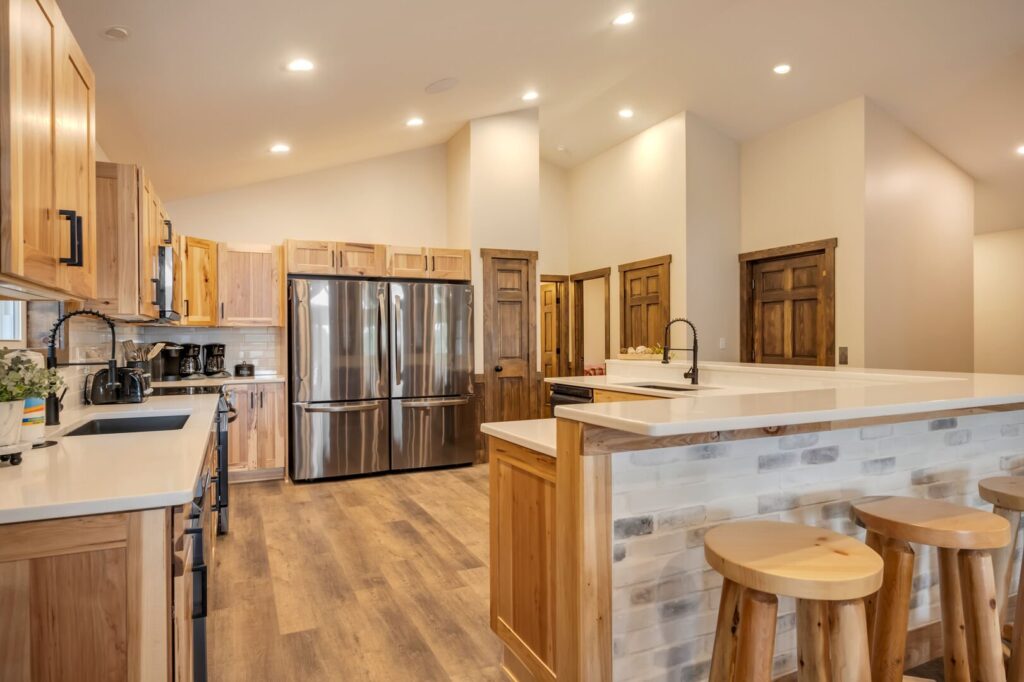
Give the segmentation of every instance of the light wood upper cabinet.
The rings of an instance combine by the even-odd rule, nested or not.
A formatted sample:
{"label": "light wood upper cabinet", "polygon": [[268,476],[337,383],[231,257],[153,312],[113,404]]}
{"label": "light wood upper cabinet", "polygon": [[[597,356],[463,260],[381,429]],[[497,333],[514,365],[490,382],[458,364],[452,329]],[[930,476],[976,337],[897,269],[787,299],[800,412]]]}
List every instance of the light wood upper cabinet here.
{"label": "light wood upper cabinet", "polygon": [[437,279],[464,280],[471,280],[471,251],[462,249],[428,248],[430,272],[429,277]]}
{"label": "light wood upper cabinet", "polygon": [[332,275],[336,273],[337,261],[335,242],[327,241],[315,241],[287,240],[285,244],[287,267],[287,273],[297,274]]}
{"label": "light wood upper cabinet", "polygon": [[344,275],[374,277],[385,276],[387,269],[387,247],[382,245],[351,243],[340,242],[335,244],[336,260],[338,264],[336,274]]}
{"label": "light wood upper cabinet", "polygon": [[192,237],[186,237],[183,265],[184,309],[182,313],[182,324],[188,326],[215,326],[217,322],[217,284],[218,242]]}
{"label": "light wood upper cabinet", "polygon": [[4,179],[0,187],[0,274],[84,298],[94,297],[96,272],[94,159],[95,155],[94,75],[53,0],[0,0],[0,9],[6,21],[0,23],[0,48],[5,71],[0,77],[0,174]]}
{"label": "light wood upper cabinet", "polygon": [[388,275],[393,277],[416,278],[426,278],[430,275],[428,249],[420,247],[408,247],[388,246]]}
{"label": "light wood upper cabinet", "polygon": [[219,326],[281,326],[283,322],[283,275],[281,246],[220,243],[218,247],[218,282],[217,291],[220,299]]}

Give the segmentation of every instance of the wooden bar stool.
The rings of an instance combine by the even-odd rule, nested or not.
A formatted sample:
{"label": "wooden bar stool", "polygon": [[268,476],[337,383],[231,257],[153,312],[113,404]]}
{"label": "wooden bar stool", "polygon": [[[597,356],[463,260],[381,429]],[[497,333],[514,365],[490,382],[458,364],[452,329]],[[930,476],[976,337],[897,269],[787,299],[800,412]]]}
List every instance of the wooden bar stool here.
{"label": "wooden bar stool", "polygon": [[867,682],[871,681],[864,597],[875,592],[881,583],[883,565],[879,556],[867,546],[850,537],[825,529],[772,521],[726,523],[707,532],[704,541],[706,560],[724,579],[709,681],[714,682],[771,682],[777,615],[777,595],[797,598],[799,681]]}
{"label": "wooden bar stool", "polygon": [[946,682],[968,682],[973,679],[988,682],[1005,681],[991,550],[1004,547],[1010,541],[1009,524],[1005,519],[990,513],[937,500],[887,496],[853,504],[853,512],[858,522],[868,529],[868,544],[881,553],[885,566],[882,588],[869,602],[869,624],[871,631],[872,677],[875,682],[902,680],[915,554],[909,542],[938,548],[945,678]]}
{"label": "wooden bar stool", "polygon": [[[1009,680],[1024,680],[1024,627],[1018,627],[1019,618],[1016,614],[1024,614],[1024,590],[1019,590],[1014,608],[1010,611],[1007,607],[1019,525],[1024,507],[1024,477],[1015,477],[1008,476],[984,479],[978,483],[981,497],[992,504],[994,513],[1007,519],[1010,526],[1011,542],[1004,548],[993,552],[993,559],[997,598],[997,608],[1002,618],[1003,626],[1003,633],[1010,629],[1011,653],[1007,676]],[[1011,629],[1006,623],[1012,620],[1013,624]],[[1020,573],[1024,578],[1024,564]]]}

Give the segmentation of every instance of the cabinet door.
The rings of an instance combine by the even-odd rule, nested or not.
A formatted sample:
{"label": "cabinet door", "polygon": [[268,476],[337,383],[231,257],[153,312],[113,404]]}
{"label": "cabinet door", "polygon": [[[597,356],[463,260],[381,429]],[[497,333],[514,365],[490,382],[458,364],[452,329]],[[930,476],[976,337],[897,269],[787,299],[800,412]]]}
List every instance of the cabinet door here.
{"label": "cabinet door", "polygon": [[4,194],[0,201],[3,229],[0,268],[5,273],[53,288],[59,286],[60,252],[59,225],[66,232],[66,221],[60,220],[53,209],[54,195],[54,87],[53,83],[54,57],[59,51],[59,33],[62,21],[53,0],[10,0],[9,19],[0,49],[10,52],[4,68],[11,71],[4,95],[9,101],[9,139],[0,140],[0,158],[11,187],[0,187]]}
{"label": "cabinet door", "polygon": [[282,322],[283,277],[281,263],[281,247],[274,246],[221,243],[218,247],[219,260],[218,267],[218,294],[220,298],[219,326],[280,326]]}
{"label": "cabinet door", "polygon": [[141,217],[139,227],[140,232],[139,245],[139,293],[141,314],[154,318],[159,317],[159,310],[156,304],[156,285],[153,280],[157,278],[158,247],[160,240],[159,232],[160,202],[147,175],[140,169],[139,174]]}
{"label": "cabinet door", "polygon": [[287,272],[291,274],[320,274],[327,275],[336,274],[337,268],[335,243],[330,241],[315,241],[287,240],[285,246],[287,253]]}
{"label": "cabinet door", "polygon": [[256,425],[257,445],[255,456],[254,468],[262,469],[283,468],[285,464],[285,436],[287,427],[285,407],[284,384],[279,383],[273,384],[267,383],[255,387],[258,392],[257,399],[258,416]]}
{"label": "cabinet door", "polygon": [[470,250],[439,248],[429,248],[428,252],[430,268],[430,277],[438,279],[463,280],[471,280],[471,254]]}
{"label": "cabinet door", "polygon": [[185,237],[184,272],[184,311],[182,315],[183,324],[189,326],[214,326],[217,322],[217,242],[193,237]]}
{"label": "cabinet door", "polygon": [[250,460],[250,443],[253,431],[254,395],[250,386],[233,386],[225,389],[227,401],[237,410],[236,418],[229,423],[228,438],[228,464],[230,469],[248,469]]}
{"label": "cabinet door", "polygon": [[387,247],[382,245],[349,243],[340,242],[336,244],[337,261],[338,265],[337,274],[342,275],[380,277],[386,275]]}
{"label": "cabinet door", "polygon": [[95,83],[93,74],[70,30],[61,20],[55,74],[55,155],[56,209],[75,211],[77,227],[73,226],[71,220],[65,220],[58,229],[60,252],[74,261],[62,263],[59,287],[75,296],[90,298],[95,297],[96,275],[95,179],[95,140],[94,115]]}
{"label": "cabinet door", "polygon": [[429,276],[427,249],[419,247],[402,247],[388,246],[388,275],[394,277],[417,278],[425,278]]}
{"label": "cabinet door", "polygon": [[[184,302],[186,285],[185,276],[184,256],[186,245],[186,240],[185,236],[176,234],[173,238],[173,261],[174,281],[172,291],[172,309],[180,314],[178,316],[184,316],[185,306]],[[174,323],[179,325],[183,324],[183,317]]]}

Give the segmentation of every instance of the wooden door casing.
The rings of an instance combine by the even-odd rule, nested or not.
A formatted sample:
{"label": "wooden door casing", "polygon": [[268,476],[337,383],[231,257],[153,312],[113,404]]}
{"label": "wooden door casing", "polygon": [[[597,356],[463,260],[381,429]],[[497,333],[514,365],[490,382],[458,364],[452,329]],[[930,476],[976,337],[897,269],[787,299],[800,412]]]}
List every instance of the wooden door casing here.
{"label": "wooden door casing", "polygon": [[483,328],[488,331],[484,343],[485,376],[487,396],[485,403],[488,421],[504,421],[534,418],[536,411],[535,389],[536,357],[536,252],[482,249],[484,282]]}
{"label": "wooden door casing", "polygon": [[619,265],[620,284],[620,348],[655,345],[664,341],[664,329],[670,318],[670,273],[671,255]]}
{"label": "wooden door casing", "polygon": [[605,359],[609,358],[611,353],[610,334],[610,268],[599,269],[571,275],[569,280],[572,284],[572,310],[573,361],[571,369],[573,375],[582,376],[584,372],[584,282],[594,279],[603,279],[604,289],[604,311]]}
{"label": "wooden door casing", "polygon": [[826,366],[835,364],[834,248],[835,240],[793,246],[741,255],[741,359],[748,362]]}

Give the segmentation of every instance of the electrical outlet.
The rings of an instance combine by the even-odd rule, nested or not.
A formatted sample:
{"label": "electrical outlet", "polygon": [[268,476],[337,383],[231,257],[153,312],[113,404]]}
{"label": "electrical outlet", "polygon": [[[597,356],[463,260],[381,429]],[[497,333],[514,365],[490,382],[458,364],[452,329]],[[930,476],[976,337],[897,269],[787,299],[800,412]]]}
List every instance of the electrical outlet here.
{"label": "electrical outlet", "polygon": [[719,349],[723,350],[726,349],[727,345],[726,338],[722,337],[721,337],[719,341]]}
{"label": "electrical outlet", "polygon": [[848,347],[840,346],[838,350],[839,350],[839,365],[848,365],[849,361],[848,356]]}

